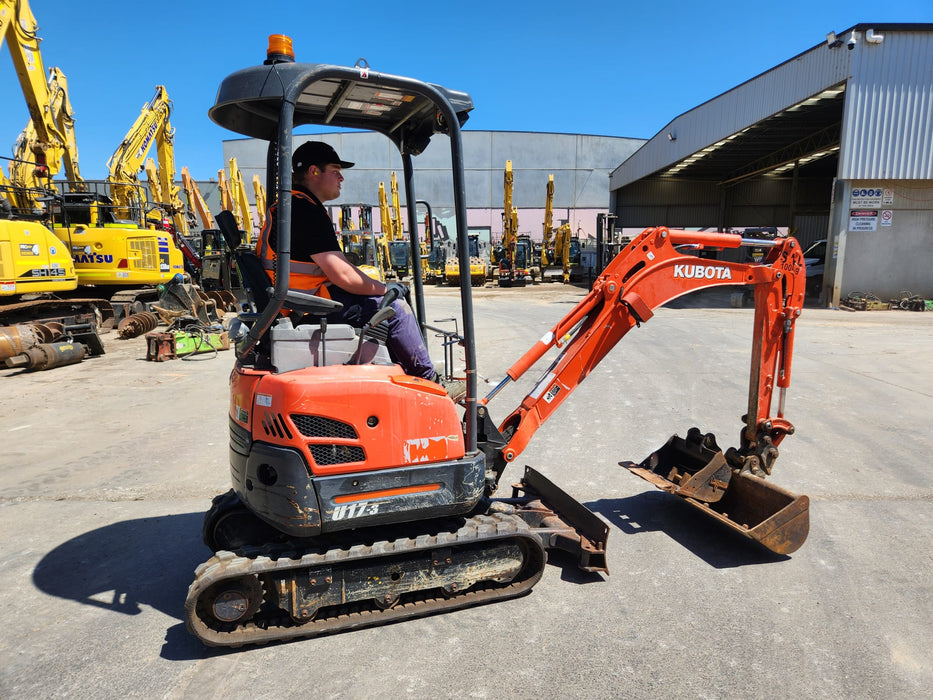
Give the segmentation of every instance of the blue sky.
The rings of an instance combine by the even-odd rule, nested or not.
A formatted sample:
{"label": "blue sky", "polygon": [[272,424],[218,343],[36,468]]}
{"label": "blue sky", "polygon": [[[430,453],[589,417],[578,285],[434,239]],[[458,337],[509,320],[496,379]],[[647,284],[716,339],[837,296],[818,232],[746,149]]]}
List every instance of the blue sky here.
{"label": "blue sky", "polygon": [[[825,35],[860,23],[933,22],[933,0],[866,1],[700,2],[657,0],[646,2],[492,2],[481,0],[465,3],[368,1],[261,4],[233,0],[222,3],[164,0],[156,4],[103,0],[76,3],[59,0],[33,0],[30,4],[38,21],[44,67],[58,66],[68,77],[82,174],[87,180],[106,177],[106,162],[159,84],[165,85],[174,107],[176,169],[187,166],[197,180],[213,179],[223,164],[222,140],[239,137],[213,124],[206,115],[222,78],[235,70],[264,61],[268,34],[290,34],[299,61],[352,65],[362,56],[374,70],[414,77],[471,93],[475,106],[465,129],[571,133],[650,138],[677,115],[826,40]],[[5,40],[0,55],[0,156],[11,156],[13,143],[29,118]]]}

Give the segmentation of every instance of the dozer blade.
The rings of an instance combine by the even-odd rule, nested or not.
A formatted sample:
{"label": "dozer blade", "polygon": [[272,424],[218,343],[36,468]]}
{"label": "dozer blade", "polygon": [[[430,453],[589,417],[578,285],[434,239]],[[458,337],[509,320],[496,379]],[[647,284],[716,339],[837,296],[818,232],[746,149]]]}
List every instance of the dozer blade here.
{"label": "dozer blade", "polygon": [[576,556],[578,567],[584,571],[609,573],[606,560],[606,549],[609,532],[609,526],[583,505],[533,468],[526,466],[522,482],[513,485],[513,499],[499,499],[500,504],[509,503],[516,507],[515,513],[527,521],[547,549],[560,549]]}
{"label": "dozer blade", "polygon": [[665,445],[639,464],[622,461],[620,465],[665,491],[683,498],[686,502],[737,532],[778,554],[789,554],[799,549],[807,538],[809,527],[809,498],[804,495],[797,495],[750,474],[737,472],[730,468],[712,436],[701,436],[693,429],[686,440],[674,434]]}

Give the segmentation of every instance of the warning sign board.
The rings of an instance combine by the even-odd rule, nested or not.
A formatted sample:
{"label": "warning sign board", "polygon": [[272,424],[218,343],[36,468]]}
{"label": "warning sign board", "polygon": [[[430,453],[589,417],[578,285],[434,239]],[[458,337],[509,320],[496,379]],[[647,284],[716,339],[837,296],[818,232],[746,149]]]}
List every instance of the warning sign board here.
{"label": "warning sign board", "polygon": [[891,227],[893,220],[893,210],[882,210],[880,218],[880,225],[883,227]]}
{"label": "warning sign board", "polygon": [[878,226],[879,210],[850,210],[850,214],[848,231],[876,231]]}

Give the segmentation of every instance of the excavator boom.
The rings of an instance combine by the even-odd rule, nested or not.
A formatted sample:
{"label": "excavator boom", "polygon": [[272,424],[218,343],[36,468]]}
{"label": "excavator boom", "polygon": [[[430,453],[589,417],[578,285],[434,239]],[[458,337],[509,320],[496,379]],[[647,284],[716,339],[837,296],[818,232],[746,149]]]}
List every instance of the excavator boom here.
{"label": "excavator boom", "polygon": [[239,169],[236,157],[229,159],[230,178],[229,181],[230,193],[235,211],[237,220],[246,234],[245,241],[246,244],[251,244],[253,239],[253,224],[252,215],[242,175]]}
{"label": "excavator boom", "polygon": [[[26,160],[35,162],[37,168],[45,175],[54,175],[60,171],[64,160],[69,168],[69,179],[77,179],[77,151],[74,146],[73,123],[64,75],[59,71],[46,76],[39,45],[38,24],[27,0],[0,0],[0,45],[6,39],[30,114],[32,127],[27,146],[32,152]],[[31,187],[35,176],[31,172],[24,183],[11,171],[11,179],[16,186]],[[73,150],[69,157],[69,145]],[[56,120],[56,116],[61,116],[61,121]],[[60,109],[52,108],[56,103]]]}
{"label": "excavator boom", "polygon": [[213,217],[196,183],[185,165],[182,169],[182,180],[185,193],[189,203],[189,207],[196,211],[200,219],[204,229],[215,229],[216,227]]}

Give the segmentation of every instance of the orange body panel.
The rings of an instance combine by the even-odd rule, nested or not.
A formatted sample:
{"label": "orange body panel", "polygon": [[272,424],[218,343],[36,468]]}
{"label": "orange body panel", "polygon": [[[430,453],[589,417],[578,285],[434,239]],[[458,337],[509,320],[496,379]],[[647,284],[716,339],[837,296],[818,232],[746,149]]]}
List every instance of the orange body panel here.
{"label": "orange body panel", "polygon": [[[294,448],[303,454],[313,475],[320,476],[379,470],[463,458],[465,451],[461,423],[456,406],[442,388],[432,382],[407,375],[396,365],[333,366],[307,368],[281,374],[245,369],[236,369],[231,376],[231,418],[250,432],[254,440]],[[329,421],[324,435],[303,435],[295,416]],[[320,464],[313,457],[313,447],[355,457],[351,462],[338,456],[338,463]]]}

